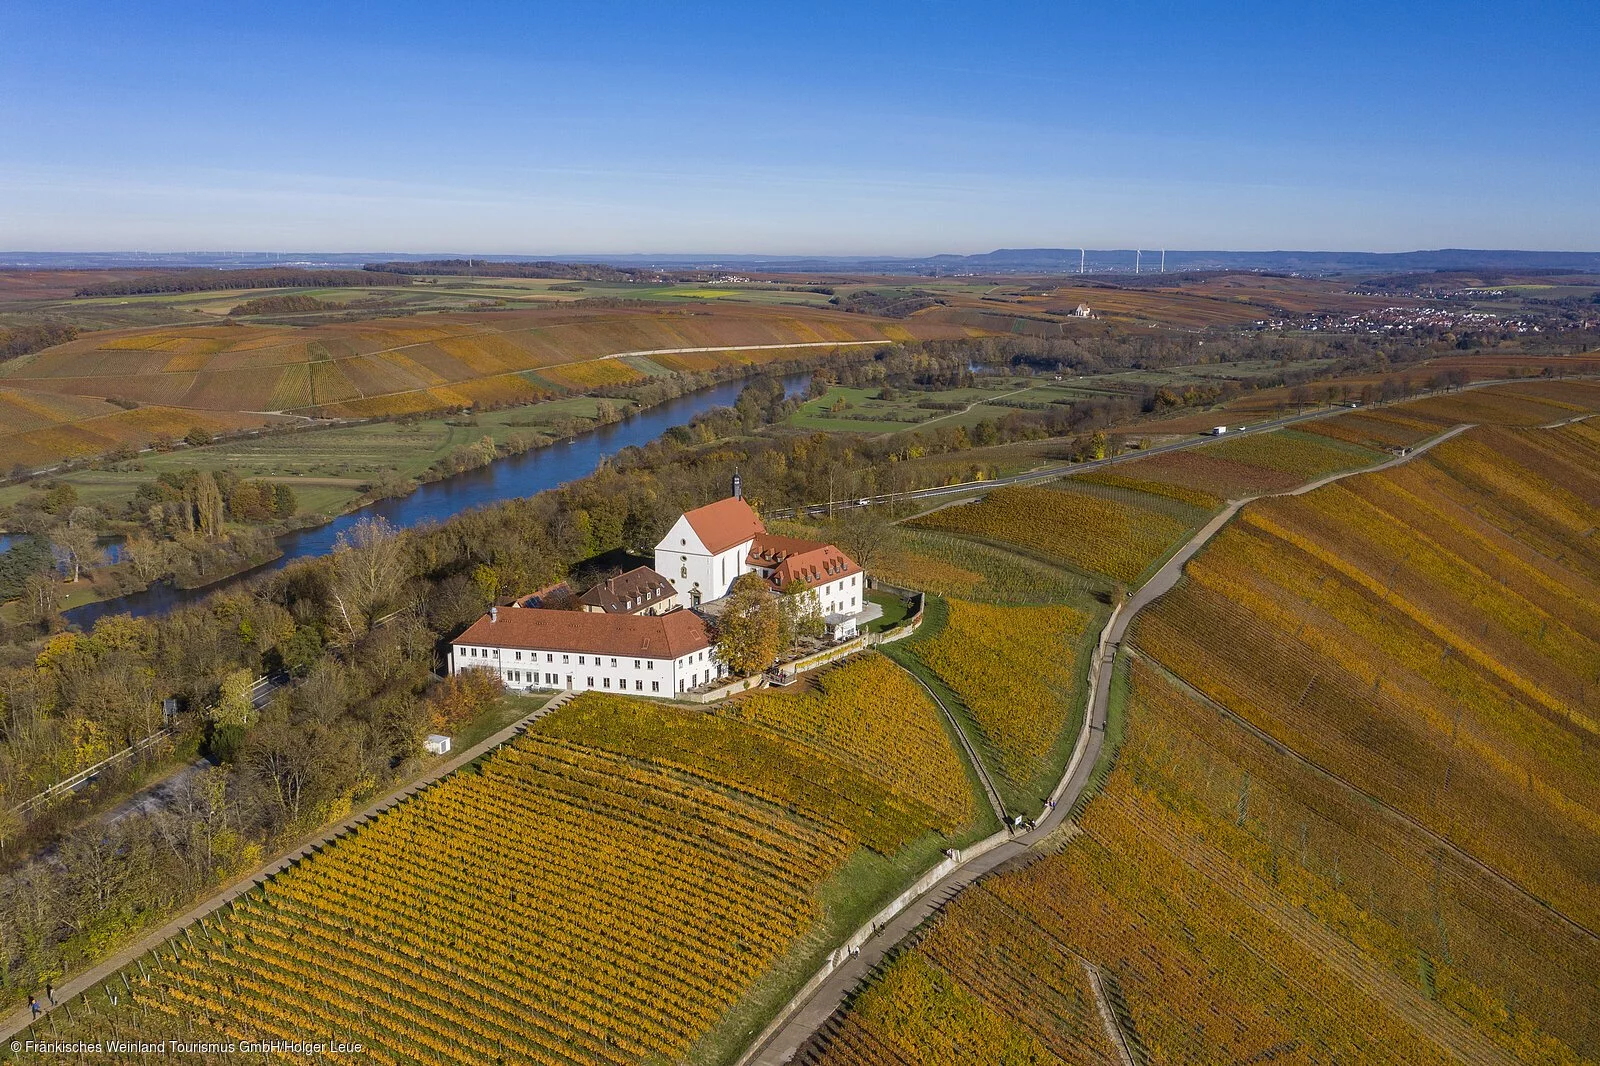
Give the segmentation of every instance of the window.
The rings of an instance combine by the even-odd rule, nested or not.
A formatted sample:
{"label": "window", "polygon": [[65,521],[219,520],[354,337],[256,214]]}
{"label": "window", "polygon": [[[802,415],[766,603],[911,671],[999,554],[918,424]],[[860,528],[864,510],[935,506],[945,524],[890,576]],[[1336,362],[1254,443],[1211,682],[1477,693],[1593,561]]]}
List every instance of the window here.
{"label": "window", "polygon": [[660,687],[658,681],[652,681],[651,684],[652,688],[652,692],[659,692]]}
{"label": "window", "polygon": [[515,654],[515,658],[518,662],[522,660],[522,652],[518,650]]}
{"label": "window", "polygon": [[[578,665],[585,665],[585,656],[581,655],[578,658]],[[598,658],[597,661],[598,664]]]}
{"label": "window", "polygon": [[627,682],[625,678],[618,678],[618,689],[625,691],[627,690]]}
{"label": "window", "polygon": [[646,669],[653,670],[654,662],[656,660],[646,660]]}
{"label": "window", "polygon": [[635,691],[643,691],[643,680],[635,680]]}
{"label": "window", "polygon": [[594,678],[591,676],[586,678],[586,686],[590,688],[594,688]]}
{"label": "window", "polygon": [[566,664],[570,662],[570,656],[564,653],[563,658],[563,663]]}
{"label": "window", "polygon": [[695,672],[691,678],[691,684],[698,687],[699,681],[699,673]]}
{"label": "window", "polygon": [[634,663],[634,668],[637,669],[641,668],[641,661],[635,658]]}
{"label": "window", "polygon": [[851,605],[853,608],[857,606],[857,598],[852,595],[851,601]]}
{"label": "window", "polygon": [[553,653],[547,653],[547,662],[553,662]]}
{"label": "window", "polygon": [[602,680],[603,687],[608,689],[611,687],[610,678],[608,677],[603,677]]}
{"label": "window", "polygon": [[610,665],[614,668],[618,665],[617,658],[612,657],[610,661]]}

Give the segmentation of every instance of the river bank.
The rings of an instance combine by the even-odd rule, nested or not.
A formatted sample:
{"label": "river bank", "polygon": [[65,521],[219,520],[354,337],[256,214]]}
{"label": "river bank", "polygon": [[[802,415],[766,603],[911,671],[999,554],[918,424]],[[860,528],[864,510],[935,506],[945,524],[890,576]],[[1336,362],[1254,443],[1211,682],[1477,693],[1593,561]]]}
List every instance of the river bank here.
{"label": "river bank", "polygon": [[[277,570],[295,560],[331,553],[340,535],[366,517],[381,517],[397,528],[407,528],[427,522],[441,521],[468,509],[545,491],[593,473],[605,459],[628,447],[640,446],[714,408],[733,405],[749,378],[739,377],[647,406],[636,407],[614,422],[595,426],[516,455],[508,455],[480,467],[419,484],[408,494],[366,502],[316,526],[289,531],[276,538],[278,553],[273,559],[193,588],[180,588],[168,581],[157,582],[140,590],[84,603],[63,613],[68,623],[87,628],[106,615],[126,613],[139,617],[160,614],[257,575]],[[789,373],[782,377],[786,391],[792,395],[808,383],[811,371]]]}

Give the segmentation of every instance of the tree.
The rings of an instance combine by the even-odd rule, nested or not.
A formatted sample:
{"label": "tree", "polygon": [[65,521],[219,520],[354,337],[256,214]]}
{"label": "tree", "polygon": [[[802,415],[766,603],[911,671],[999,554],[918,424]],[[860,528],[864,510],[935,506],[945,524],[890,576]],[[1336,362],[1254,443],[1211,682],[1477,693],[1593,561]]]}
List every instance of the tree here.
{"label": "tree", "polygon": [[784,587],[778,601],[780,624],[780,647],[789,650],[803,637],[820,637],[825,631],[825,623],[818,598],[803,581],[796,579]]}
{"label": "tree", "polygon": [[51,536],[51,547],[58,566],[65,573],[70,573],[70,581],[76,583],[79,579],[81,572],[97,563],[101,555],[95,531],[86,524],[72,525],[58,526]]}
{"label": "tree", "polygon": [[45,574],[34,574],[24,581],[21,599],[23,607],[24,620],[45,627],[55,620],[58,614],[60,597],[58,583]]}
{"label": "tree", "polygon": [[745,676],[762,671],[772,664],[781,650],[782,622],[779,608],[766,581],[756,573],[747,573],[734,580],[721,617],[715,655],[734,674]]}
{"label": "tree", "polygon": [[889,547],[894,532],[890,523],[876,508],[858,508],[849,512],[836,523],[832,531],[834,543],[865,570],[871,570],[882,561]]}
{"label": "tree", "polygon": [[185,435],[184,439],[190,446],[202,446],[212,443],[213,438],[211,433],[202,427],[194,426]]}
{"label": "tree", "polygon": [[396,530],[382,517],[361,519],[350,530],[339,533],[332,555],[334,579],[330,594],[333,602],[335,619],[344,639],[349,641],[368,630],[377,611],[389,603],[398,591],[405,577],[403,544]]}
{"label": "tree", "polygon": [[222,534],[224,519],[224,501],[216,480],[209,471],[203,471],[196,477],[193,489],[193,503],[196,529],[202,537],[215,538]]}
{"label": "tree", "polygon": [[245,727],[249,725],[254,716],[254,707],[252,697],[254,682],[251,670],[240,669],[231,672],[223,678],[219,691],[219,700],[211,715],[212,720],[216,725]]}

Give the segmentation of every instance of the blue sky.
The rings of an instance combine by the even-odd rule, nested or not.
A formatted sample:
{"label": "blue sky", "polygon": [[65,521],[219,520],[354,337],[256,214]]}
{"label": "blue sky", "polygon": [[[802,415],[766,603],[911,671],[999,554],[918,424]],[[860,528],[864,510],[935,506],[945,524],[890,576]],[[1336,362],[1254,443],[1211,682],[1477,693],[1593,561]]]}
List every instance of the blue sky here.
{"label": "blue sky", "polygon": [[0,250],[201,249],[450,251],[496,253],[658,252],[927,254],[1025,246],[1395,250],[1447,246],[1600,250],[1600,116],[1592,92],[1600,12],[1595,0],[1504,3],[1116,3],[435,3],[116,3],[0,2]]}

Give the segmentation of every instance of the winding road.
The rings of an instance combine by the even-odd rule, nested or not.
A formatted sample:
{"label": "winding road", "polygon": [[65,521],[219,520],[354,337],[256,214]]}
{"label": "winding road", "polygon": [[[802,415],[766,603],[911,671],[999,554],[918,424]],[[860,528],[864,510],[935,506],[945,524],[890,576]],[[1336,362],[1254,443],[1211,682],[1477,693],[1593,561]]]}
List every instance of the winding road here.
{"label": "winding road", "polygon": [[817,985],[791,1000],[739,1061],[737,1066],[779,1066],[791,1062],[802,1046],[825,1024],[853,989],[865,980],[888,954],[952,897],[1004,864],[1024,857],[1032,847],[1059,828],[1088,783],[1103,746],[1111,692],[1112,665],[1129,626],[1140,611],[1172,589],[1179,581],[1184,567],[1247,503],[1270,496],[1301,495],[1347,477],[1378,472],[1412,460],[1473,426],[1460,424],[1399,456],[1376,465],[1330,475],[1291,489],[1232,501],[1189,539],[1144,585],[1113,610],[1102,631],[1089,672],[1090,704],[1071,757],[1044,816],[1031,831],[1021,833],[956,866],[867,939]]}

